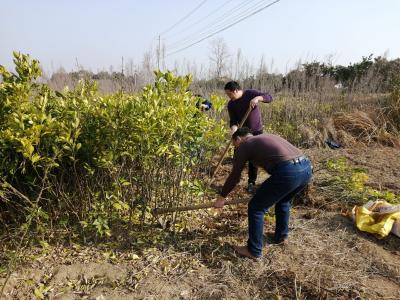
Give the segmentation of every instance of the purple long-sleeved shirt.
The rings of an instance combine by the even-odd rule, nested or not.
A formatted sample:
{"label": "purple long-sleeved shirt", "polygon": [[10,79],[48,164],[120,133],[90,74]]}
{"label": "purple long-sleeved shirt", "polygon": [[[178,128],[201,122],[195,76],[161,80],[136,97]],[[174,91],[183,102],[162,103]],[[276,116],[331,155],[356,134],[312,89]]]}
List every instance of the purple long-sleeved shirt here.
{"label": "purple long-sleeved shirt", "polygon": [[[228,110],[230,118],[230,128],[234,125],[239,125],[242,119],[245,115],[251,101],[254,97],[261,96],[263,97],[263,102],[268,103],[272,101],[272,96],[268,93],[249,89],[251,90],[244,90],[242,97],[235,100],[230,100],[228,103]],[[263,127],[260,109],[257,105],[250,113],[248,117],[243,126],[248,127],[251,131],[253,133],[261,131]]]}
{"label": "purple long-sleeved shirt", "polygon": [[296,147],[281,137],[273,134],[261,134],[261,135],[245,137],[243,141],[235,151],[232,170],[224,185],[220,194],[221,196],[226,197],[240,180],[241,173],[247,161],[251,161],[255,165],[262,168],[268,172],[271,172],[276,163],[283,161],[292,159],[301,156],[302,152]]}

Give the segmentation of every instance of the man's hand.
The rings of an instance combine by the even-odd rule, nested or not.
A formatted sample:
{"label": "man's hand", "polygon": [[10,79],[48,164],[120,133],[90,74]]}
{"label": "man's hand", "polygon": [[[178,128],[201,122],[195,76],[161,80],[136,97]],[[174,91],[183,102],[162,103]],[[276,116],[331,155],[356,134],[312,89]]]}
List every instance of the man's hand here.
{"label": "man's hand", "polygon": [[218,196],[218,197],[215,202],[214,205],[215,208],[222,208],[224,206],[225,198],[221,196]]}
{"label": "man's hand", "polygon": [[231,135],[232,135],[237,131],[238,127],[239,126],[233,125],[231,128]]}
{"label": "man's hand", "polygon": [[258,96],[254,97],[250,102],[250,105],[253,110],[256,106],[257,106],[258,102],[263,100],[264,99],[260,96]]}
{"label": "man's hand", "polygon": [[208,108],[209,107],[205,104],[201,104],[200,107],[201,111],[206,111]]}

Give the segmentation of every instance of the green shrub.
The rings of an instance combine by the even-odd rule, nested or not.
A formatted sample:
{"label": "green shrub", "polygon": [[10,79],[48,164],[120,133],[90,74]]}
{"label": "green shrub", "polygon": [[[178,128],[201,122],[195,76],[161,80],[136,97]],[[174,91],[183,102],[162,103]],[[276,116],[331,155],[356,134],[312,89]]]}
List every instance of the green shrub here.
{"label": "green shrub", "polygon": [[[155,83],[144,88],[141,93],[134,95],[121,92],[105,96],[98,94],[96,82],[83,81],[72,91],[66,89],[62,92],[53,91],[47,85],[34,82],[40,75],[39,63],[26,55],[14,53],[16,75],[0,65],[0,76],[4,79],[0,84],[0,176],[3,188],[0,196],[4,205],[0,206],[0,220],[5,224],[24,224],[26,229],[36,229],[44,234],[48,225],[67,227],[78,222],[84,231],[93,231],[103,236],[109,235],[112,220],[118,220],[144,223],[151,217],[150,210],[156,206],[180,205],[195,202],[204,191],[205,186],[202,182],[214,152],[220,146],[225,134],[223,121],[217,121],[198,111],[195,98],[188,90],[191,83],[191,76],[176,77],[170,72],[155,72]],[[223,99],[213,96],[219,110],[223,108]]]}

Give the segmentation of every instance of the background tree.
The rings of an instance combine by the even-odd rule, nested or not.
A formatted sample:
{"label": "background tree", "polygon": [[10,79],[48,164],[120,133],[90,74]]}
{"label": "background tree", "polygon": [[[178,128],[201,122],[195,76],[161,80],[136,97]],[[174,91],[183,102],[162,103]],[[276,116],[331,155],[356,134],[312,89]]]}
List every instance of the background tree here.
{"label": "background tree", "polygon": [[209,60],[210,58],[212,64],[212,68],[211,68],[213,76],[217,78],[220,78],[224,76],[227,68],[228,60],[230,56],[228,48],[223,38],[219,38],[212,40],[210,44],[210,51]]}

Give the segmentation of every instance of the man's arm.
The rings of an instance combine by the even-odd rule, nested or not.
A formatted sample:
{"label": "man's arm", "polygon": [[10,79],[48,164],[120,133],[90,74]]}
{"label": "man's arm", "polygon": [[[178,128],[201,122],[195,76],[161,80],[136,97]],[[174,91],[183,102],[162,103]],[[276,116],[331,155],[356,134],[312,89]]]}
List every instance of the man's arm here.
{"label": "man's arm", "polygon": [[236,115],[230,106],[228,104],[228,111],[230,119],[230,122],[231,136],[238,128],[239,121]]}
{"label": "man's arm", "polygon": [[253,109],[258,103],[259,102],[270,103],[272,100],[272,96],[268,93],[255,90],[248,90],[248,93],[250,93],[251,97],[250,105]]}
{"label": "man's arm", "polygon": [[228,195],[239,182],[240,180],[241,173],[244,168],[247,161],[247,150],[242,146],[237,149],[234,155],[233,164],[232,170],[225,183],[220,194],[215,203],[215,207],[219,208],[223,206],[224,202],[225,199]]}

